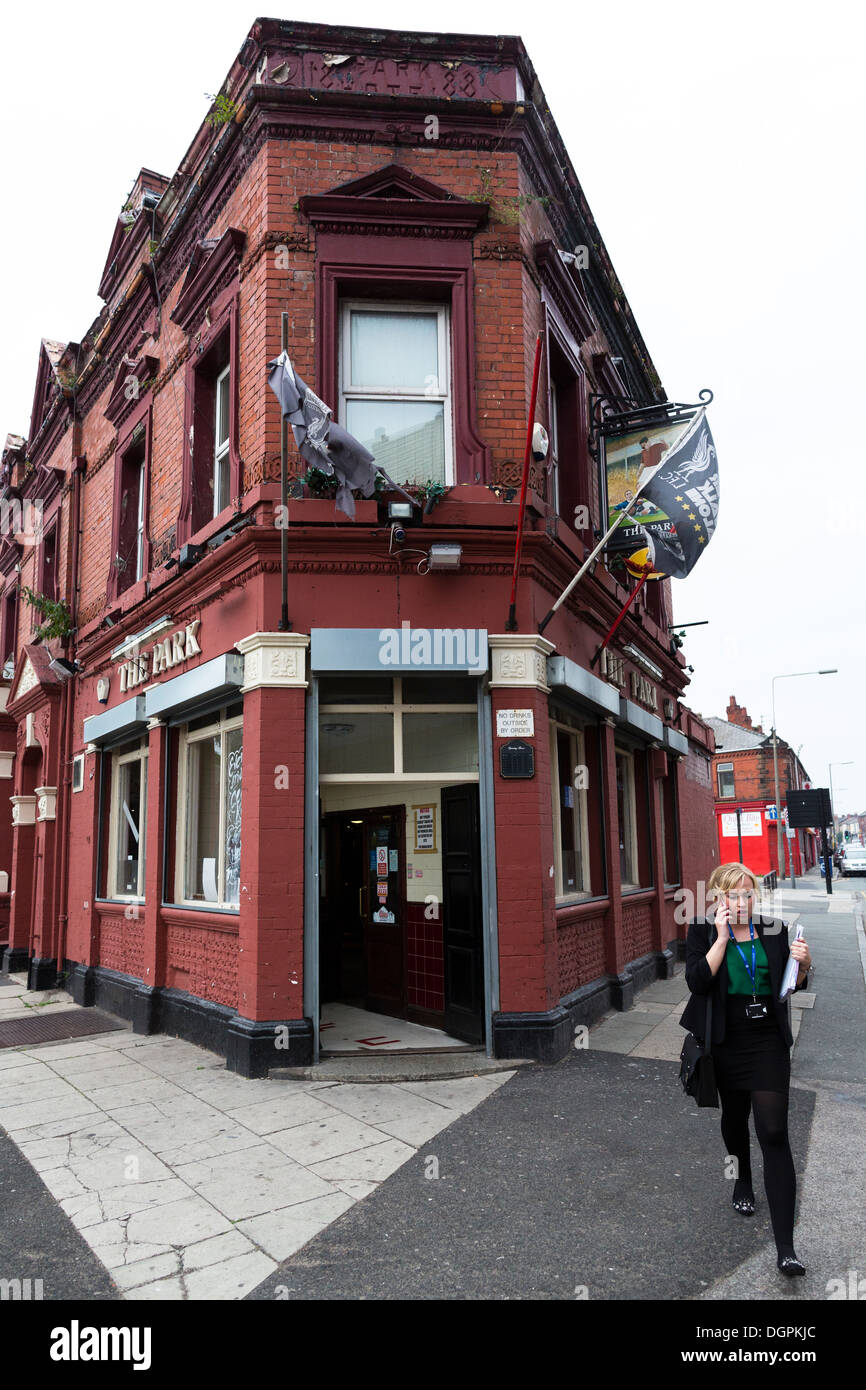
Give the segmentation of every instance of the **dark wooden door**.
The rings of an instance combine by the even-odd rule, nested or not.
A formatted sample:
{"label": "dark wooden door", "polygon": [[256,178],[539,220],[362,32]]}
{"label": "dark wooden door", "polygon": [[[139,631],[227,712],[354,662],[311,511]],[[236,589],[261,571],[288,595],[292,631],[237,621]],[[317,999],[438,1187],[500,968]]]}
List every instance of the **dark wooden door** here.
{"label": "dark wooden door", "polygon": [[483,962],[479,794],[478,783],[442,788],[441,797],[442,839],[445,1030],[462,1041],[483,1042],[484,1028]]}
{"label": "dark wooden door", "polygon": [[364,823],[364,848],[361,900],[367,979],[367,1009],[399,1017],[406,1017],[407,996],[405,934],[405,915],[403,885],[405,874],[404,838],[405,807],[375,808],[362,812]]}

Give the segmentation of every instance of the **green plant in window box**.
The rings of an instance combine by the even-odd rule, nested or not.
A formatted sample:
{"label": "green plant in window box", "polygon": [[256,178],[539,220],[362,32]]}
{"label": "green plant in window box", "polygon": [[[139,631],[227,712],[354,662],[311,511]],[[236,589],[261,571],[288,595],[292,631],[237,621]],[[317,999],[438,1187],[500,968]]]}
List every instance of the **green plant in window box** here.
{"label": "green plant in window box", "polygon": [[413,493],[426,515],[430,514],[438,503],[451,491],[450,487],[437,480],[429,479],[424,483],[408,485],[407,490]]}
{"label": "green plant in window box", "polygon": [[65,600],[51,600],[44,594],[36,593],[27,586],[23,586],[23,593],[27,602],[39,612],[46,621],[32,633],[32,641],[38,642],[55,638],[64,639],[71,635],[74,629],[70,612]]}
{"label": "green plant in window box", "polygon": [[312,465],[300,476],[299,480],[307,489],[310,495],[314,497],[325,497],[334,496],[338,485],[336,476],[330,475]]}

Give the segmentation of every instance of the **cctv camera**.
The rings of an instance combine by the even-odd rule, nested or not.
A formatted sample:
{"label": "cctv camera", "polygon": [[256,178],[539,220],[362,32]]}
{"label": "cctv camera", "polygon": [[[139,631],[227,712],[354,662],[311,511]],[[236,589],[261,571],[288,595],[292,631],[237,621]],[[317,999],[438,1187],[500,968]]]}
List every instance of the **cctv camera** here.
{"label": "cctv camera", "polygon": [[403,543],[405,539],[405,530],[401,526],[394,524],[391,529],[392,533],[392,542],[399,544]]}

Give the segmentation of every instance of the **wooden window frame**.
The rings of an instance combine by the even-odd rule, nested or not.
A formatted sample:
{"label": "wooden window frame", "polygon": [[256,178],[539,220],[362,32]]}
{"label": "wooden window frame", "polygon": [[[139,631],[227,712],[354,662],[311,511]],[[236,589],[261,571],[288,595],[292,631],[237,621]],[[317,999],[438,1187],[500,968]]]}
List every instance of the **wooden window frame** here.
{"label": "wooden window frame", "polygon": [[[111,758],[106,899],[142,903],[145,899],[147,801],[148,745],[143,740],[138,746],[128,750],[118,749],[112,751]],[[140,775],[141,797],[139,835],[140,849],[138,865],[138,882],[140,890],[133,895],[119,891],[117,883],[117,861],[118,837],[121,826],[120,817],[120,795],[119,791],[121,768],[136,761],[142,764]]]}
{"label": "wooden window frame", "polygon": [[[106,596],[110,603],[123,597],[125,605],[133,603],[143,596],[152,561],[152,548],[149,536],[150,518],[152,427],[151,395],[149,391],[137,408],[127,417],[122,433],[118,434],[115,450],[114,485],[112,515],[112,532]],[[130,454],[139,447],[143,447],[142,478],[136,500],[135,560],[133,577],[126,584],[114,558],[120,553],[122,520],[121,514],[125,477]]]}
{"label": "wooden window frame", "polygon": [[554,844],[555,906],[559,907],[583,901],[592,897],[590,856],[588,826],[588,798],[586,788],[574,788],[576,817],[575,832],[575,852],[578,852],[578,837],[581,869],[582,887],[570,892],[564,891],[563,882],[561,835],[562,788],[559,773],[559,762],[557,744],[558,734],[563,733],[571,739],[569,757],[573,766],[586,766],[586,754],[583,730],[569,726],[555,719],[549,719]]}
{"label": "wooden window frame", "polygon": [[[434,401],[443,403],[444,467],[444,486],[454,486],[455,454],[452,399],[452,353],[449,306],[443,302],[388,299],[380,300],[348,297],[340,300],[338,353],[339,367],[339,415],[342,422],[347,421],[347,402],[354,400]],[[440,389],[436,392],[355,385],[351,380],[351,315],[356,310],[368,310],[398,313],[423,313],[436,316],[437,330],[437,383]]]}
{"label": "wooden window frame", "polygon": [[[630,854],[631,860],[630,867],[636,878],[622,876],[621,865],[621,891],[640,891],[640,865],[637,826],[637,814],[634,751],[615,745],[615,760],[621,757],[626,760],[627,778],[624,779],[624,793],[626,820],[623,836],[627,866]],[[616,806],[617,828],[619,832],[619,812]]]}
{"label": "wooden window frame", "polygon": [[188,723],[179,727],[177,794],[175,805],[177,850],[174,871],[175,905],[217,911],[240,913],[240,903],[225,901],[225,841],[227,760],[221,750],[219,823],[217,849],[217,901],[186,897],[184,892],[187,873],[187,856],[190,845],[189,828],[190,790],[189,779],[190,749],[193,744],[218,736],[223,750],[226,736],[237,728],[243,731],[243,714],[227,717],[220,711],[216,711],[213,721],[204,727],[190,731]]}

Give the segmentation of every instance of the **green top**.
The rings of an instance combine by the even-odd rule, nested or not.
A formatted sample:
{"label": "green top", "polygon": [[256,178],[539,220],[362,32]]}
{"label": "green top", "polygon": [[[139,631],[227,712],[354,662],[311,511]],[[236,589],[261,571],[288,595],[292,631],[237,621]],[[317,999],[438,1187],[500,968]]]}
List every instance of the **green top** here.
{"label": "green top", "polygon": [[[744,942],[736,943],[729,939],[726,954],[726,963],[728,974],[728,993],[752,995],[753,989],[748,967],[751,967],[751,956],[752,942],[748,939]],[[757,933],[754,940],[755,952],[756,986],[755,994],[771,994],[772,990],[767,955]],[[737,948],[738,943],[745,957],[746,965]]]}

